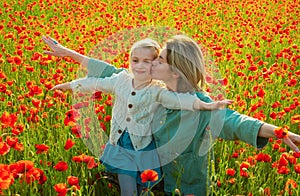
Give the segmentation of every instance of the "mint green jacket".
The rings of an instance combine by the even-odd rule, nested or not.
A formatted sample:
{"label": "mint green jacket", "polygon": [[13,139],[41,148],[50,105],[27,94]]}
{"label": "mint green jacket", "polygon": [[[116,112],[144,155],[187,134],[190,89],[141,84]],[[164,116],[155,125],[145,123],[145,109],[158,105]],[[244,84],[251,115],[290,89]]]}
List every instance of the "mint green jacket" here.
{"label": "mint green jacket", "polygon": [[[264,147],[268,142],[267,138],[258,137],[259,130],[263,123],[258,120],[241,114],[233,110],[227,109],[220,111],[196,111],[198,112],[163,109],[162,107],[157,110],[154,121],[156,130],[153,134],[158,150],[161,155],[162,168],[164,175],[164,188],[165,192],[173,193],[175,189],[179,189],[182,195],[193,194],[196,196],[206,195],[209,191],[208,164],[208,158],[213,159],[213,151],[208,151],[212,143],[207,138],[215,139],[217,136],[226,140],[239,140],[252,145],[258,148]],[[88,77],[107,77],[124,69],[118,69],[111,65],[91,58],[88,65]],[[211,102],[210,97],[198,91],[197,95],[202,101]],[[212,137],[207,137],[208,130],[212,132],[208,135]],[[167,157],[173,152],[174,156]],[[165,112],[165,115],[160,114]],[[215,129],[215,134],[212,130]],[[156,121],[161,123],[155,123]]]}

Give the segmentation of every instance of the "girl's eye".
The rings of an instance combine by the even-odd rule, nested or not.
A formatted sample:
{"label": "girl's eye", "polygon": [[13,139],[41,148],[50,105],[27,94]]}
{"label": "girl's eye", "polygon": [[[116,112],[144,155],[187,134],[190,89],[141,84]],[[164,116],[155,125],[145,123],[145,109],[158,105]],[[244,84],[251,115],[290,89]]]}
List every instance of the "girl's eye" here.
{"label": "girl's eye", "polygon": [[146,61],[145,63],[149,64],[153,63],[151,61]]}
{"label": "girl's eye", "polygon": [[133,62],[138,62],[138,60],[134,59]]}

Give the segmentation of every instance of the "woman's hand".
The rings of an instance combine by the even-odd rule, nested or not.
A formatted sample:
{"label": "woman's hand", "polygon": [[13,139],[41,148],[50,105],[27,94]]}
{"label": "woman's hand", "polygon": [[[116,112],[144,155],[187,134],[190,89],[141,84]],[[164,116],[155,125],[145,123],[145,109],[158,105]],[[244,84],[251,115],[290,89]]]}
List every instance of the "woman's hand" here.
{"label": "woman's hand", "polygon": [[299,152],[299,150],[298,146],[300,146],[300,135],[296,134],[292,132],[288,132],[288,137],[281,140],[283,141],[283,142],[296,152]]}
{"label": "woman's hand", "polygon": [[70,56],[70,50],[67,48],[58,43],[56,40],[48,36],[42,36],[42,40],[53,50],[51,51],[44,51],[44,53],[49,55],[59,57],[63,57]]}
{"label": "woman's hand", "polygon": [[[299,152],[299,150],[298,146],[300,146],[300,135],[288,131],[287,134],[286,133],[283,139],[282,137],[282,141],[287,145],[293,150],[296,152]],[[278,127],[274,125],[266,123],[264,123],[261,127],[259,131],[258,136],[266,138],[279,138],[276,135],[275,131]]]}
{"label": "woman's hand", "polygon": [[72,90],[71,87],[70,83],[68,81],[67,83],[59,84],[55,86],[51,89],[49,90],[60,90],[64,92],[70,90]]}

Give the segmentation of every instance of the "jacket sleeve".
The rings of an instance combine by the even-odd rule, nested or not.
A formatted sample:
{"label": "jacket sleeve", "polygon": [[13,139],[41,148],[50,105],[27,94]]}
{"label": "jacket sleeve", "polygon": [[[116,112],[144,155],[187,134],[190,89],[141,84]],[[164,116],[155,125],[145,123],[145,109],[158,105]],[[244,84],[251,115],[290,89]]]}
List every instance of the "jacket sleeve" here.
{"label": "jacket sleeve", "polygon": [[263,122],[251,117],[244,115],[241,114],[233,110],[227,109],[226,110],[226,111],[223,128],[220,134],[220,137],[226,140],[240,140],[247,143],[252,145],[258,148],[263,148],[268,142],[268,138],[263,138],[258,136],[258,131],[259,133],[260,127],[264,124]]}
{"label": "jacket sleeve", "polygon": [[[213,120],[215,114],[222,115],[217,117],[222,121],[223,125],[219,137],[228,140],[240,140],[247,143],[252,145],[258,148],[263,148],[268,142],[268,138],[263,138],[258,136],[259,128],[264,124],[263,122],[248,116],[241,114],[236,111],[226,108],[224,112],[220,111],[221,112],[207,111],[201,113],[206,114],[210,114],[210,120],[215,122],[211,124],[218,123]],[[210,97],[202,93],[197,92],[197,96],[203,101],[208,102],[212,102]],[[200,120],[205,116],[203,114]]]}
{"label": "jacket sleeve", "polygon": [[95,77],[100,78],[109,77],[113,74],[115,73],[119,73],[122,71],[127,70],[123,68],[119,68],[119,69],[112,65],[103,61],[92,58],[89,59],[88,68],[87,67],[88,71],[87,77]]}

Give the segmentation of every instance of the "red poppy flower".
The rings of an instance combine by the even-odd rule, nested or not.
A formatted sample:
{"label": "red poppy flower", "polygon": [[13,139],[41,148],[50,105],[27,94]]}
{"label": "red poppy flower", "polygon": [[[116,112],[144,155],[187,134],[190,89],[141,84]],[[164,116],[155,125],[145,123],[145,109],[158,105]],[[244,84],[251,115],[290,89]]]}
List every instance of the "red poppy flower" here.
{"label": "red poppy flower", "polygon": [[81,138],[82,137],[81,132],[81,127],[82,129],[81,125],[78,125],[74,126],[71,128],[72,134],[75,134],[77,138]]}
{"label": "red poppy flower", "polygon": [[275,136],[279,139],[287,138],[288,136],[288,130],[287,129],[282,127],[279,127],[275,129],[274,132]]}
{"label": "red poppy flower", "polygon": [[79,181],[78,177],[72,176],[68,176],[67,179],[69,185],[73,186],[74,185],[78,185]]}
{"label": "red poppy flower", "polygon": [[65,196],[67,194],[68,188],[67,190],[67,185],[64,183],[61,183],[54,185],[54,188],[56,192],[57,192],[59,196]]}
{"label": "red poppy flower", "polygon": [[262,99],[264,97],[265,93],[266,92],[262,89],[261,88],[257,94],[257,96],[261,97]]}
{"label": "red poppy flower", "polygon": [[32,161],[28,160],[21,160],[11,164],[9,166],[9,170],[13,173],[15,178],[19,177],[18,176],[18,174],[20,174],[24,173],[29,170],[33,168],[34,167],[34,163]]}
{"label": "red poppy flower", "polygon": [[42,95],[43,93],[43,89],[36,85],[32,86],[30,86],[30,87],[29,91],[30,89],[29,95],[31,96],[38,95]]}
{"label": "red poppy flower", "polygon": [[6,84],[5,83],[1,83],[0,86],[0,92],[5,93],[7,89]]}
{"label": "red poppy flower", "polygon": [[230,176],[234,176],[236,172],[235,169],[231,168],[229,168],[226,170],[226,174]]}
{"label": "red poppy flower", "polygon": [[102,100],[102,92],[100,91],[98,91],[94,93],[91,98],[94,99],[98,100]]}
{"label": "red poppy flower", "polygon": [[293,156],[296,158],[300,158],[300,152],[293,152]]}
{"label": "red poppy flower", "polygon": [[41,105],[41,100],[34,98],[32,98],[32,104],[37,108],[39,108]]}
{"label": "red poppy flower", "polygon": [[288,86],[296,86],[297,84],[297,79],[293,78],[289,81],[288,82]]}
{"label": "red poppy flower", "polygon": [[47,152],[49,148],[50,147],[44,144],[36,144],[35,147],[37,149],[36,154],[40,154],[44,152]]}
{"label": "red poppy flower", "polygon": [[259,68],[255,65],[253,65],[248,68],[250,71],[257,71],[258,69]]}
{"label": "red poppy flower", "polygon": [[229,183],[234,184],[236,180],[236,178],[230,178],[228,181]]}
{"label": "red poppy flower", "polygon": [[146,170],[142,172],[140,176],[142,180],[142,183],[151,182],[149,181],[154,182],[158,180],[158,173],[156,171],[152,170]]}
{"label": "red poppy flower", "polygon": [[23,151],[24,149],[24,147],[22,143],[17,142],[13,147],[15,150],[19,151]]}
{"label": "red poppy flower", "polygon": [[65,115],[66,116],[64,122],[65,125],[68,126],[72,126],[76,125],[76,121],[80,118],[80,113],[76,110],[72,109],[68,111],[67,112]]}
{"label": "red poppy flower", "polygon": [[280,174],[288,174],[290,170],[288,170],[290,169],[285,166],[280,166],[282,167],[277,168],[277,172]]}
{"label": "red poppy flower", "polygon": [[12,138],[8,136],[6,139],[6,143],[11,147],[14,147],[18,142],[18,138]]}
{"label": "red poppy flower", "polygon": [[7,166],[8,165],[0,164],[0,193],[2,189],[3,190],[8,189],[10,185],[14,183],[14,177],[13,175],[9,170]]}
{"label": "red poppy flower", "polygon": [[[289,192],[289,195],[293,195],[292,190],[293,189],[298,188],[296,187],[298,186],[296,182],[296,181],[293,180],[293,179],[289,179],[286,181],[285,188],[284,187],[285,191]],[[292,189],[290,189],[291,187]]]}
{"label": "red poppy flower", "polygon": [[240,168],[240,176],[245,177],[249,177],[249,175],[247,171],[247,170],[250,166],[250,163],[244,161],[244,162],[241,163]]}
{"label": "red poppy flower", "polygon": [[55,166],[52,167],[58,171],[66,171],[68,168],[68,164],[67,163],[63,161],[59,161]]}
{"label": "red poppy flower", "polygon": [[107,122],[111,120],[111,116],[110,115],[106,115],[104,118],[104,121]]}
{"label": "red poppy flower", "polygon": [[275,112],[271,112],[269,116],[274,120],[275,120],[277,116]]}
{"label": "red poppy flower", "polygon": [[288,165],[288,161],[286,157],[285,156],[281,156],[278,162],[280,168],[282,166],[287,166]]}
{"label": "red poppy flower", "polygon": [[5,142],[0,142],[0,155],[4,155],[8,153],[10,150],[10,146]]}
{"label": "red poppy flower", "polygon": [[72,157],[72,161],[77,162],[83,162],[84,159],[86,155],[82,154],[81,155],[75,156]]}
{"label": "red poppy flower", "polygon": [[12,58],[14,59],[13,60],[14,64],[19,65],[23,62],[22,61],[20,57],[16,56]]}
{"label": "red poppy flower", "polygon": [[17,118],[16,114],[9,114],[9,113],[5,111],[0,118],[1,123],[3,128],[10,127],[14,127],[17,120]]}
{"label": "red poppy flower", "polygon": [[256,160],[262,162],[271,162],[272,160],[270,155],[262,153],[260,153],[256,155]]}
{"label": "red poppy flower", "polygon": [[69,140],[68,138],[64,147],[65,150],[67,150],[71,148],[72,148],[75,143],[76,142],[72,141],[73,140],[69,138]]}
{"label": "red poppy flower", "polygon": [[43,171],[37,168],[32,167],[32,168],[25,173],[24,174],[22,177],[24,178],[27,184],[31,184],[35,181],[39,181],[39,184],[43,184],[46,180],[46,176],[45,176]]}
{"label": "red poppy flower", "polygon": [[96,162],[95,164],[94,157],[91,157],[87,163],[87,168],[90,169],[96,168],[98,165]]}
{"label": "red poppy flower", "polygon": [[229,79],[226,78],[218,80],[221,85],[223,86],[227,86],[228,84],[228,80]]}
{"label": "red poppy flower", "polygon": [[298,163],[294,165],[294,169],[296,173],[300,174],[300,163]]}

